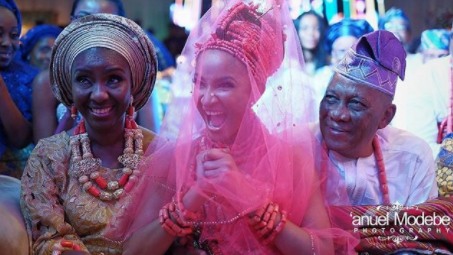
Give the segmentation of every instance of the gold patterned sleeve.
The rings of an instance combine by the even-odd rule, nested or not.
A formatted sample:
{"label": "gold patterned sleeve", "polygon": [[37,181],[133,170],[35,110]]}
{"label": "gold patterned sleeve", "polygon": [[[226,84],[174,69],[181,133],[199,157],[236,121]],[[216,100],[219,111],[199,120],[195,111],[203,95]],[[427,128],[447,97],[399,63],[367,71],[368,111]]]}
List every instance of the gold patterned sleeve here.
{"label": "gold patterned sleeve", "polygon": [[41,140],[33,151],[29,159],[21,181],[21,206],[24,217],[27,224],[27,230],[31,243],[32,254],[52,254],[52,247],[56,240],[63,238],[70,239],[75,243],[80,245],[82,249],[86,250],[80,239],[76,234],[72,226],[65,222],[65,213],[62,204],[62,200],[67,184],[67,175],[69,163],[69,153],[67,147],[68,142],[63,135],[58,135]]}

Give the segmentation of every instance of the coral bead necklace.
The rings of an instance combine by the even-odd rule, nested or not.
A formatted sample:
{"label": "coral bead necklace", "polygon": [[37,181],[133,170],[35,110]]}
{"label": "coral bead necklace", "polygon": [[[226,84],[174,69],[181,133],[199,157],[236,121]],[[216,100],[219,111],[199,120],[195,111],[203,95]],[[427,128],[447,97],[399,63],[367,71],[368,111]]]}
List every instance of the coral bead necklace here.
{"label": "coral bead necklace", "polygon": [[137,167],[141,160],[143,153],[143,136],[142,132],[130,115],[126,117],[125,138],[125,148],[122,155],[118,156],[118,161],[124,166],[122,170],[123,174],[119,180],[107,182],[100,174],[99,170],[102,164],[101,159],[94,157],[91,151],[91,143],[85,128],[85,121],[83,120],[79,123],[74,132],[73,136],[70,137],[71,156],[73,163],[70,169],[70,175],[75,177],[82,186],[84,190],[93,196],[105,201],[109,201],[113,199],[119,199],[124,192],[129,192],[137,182],[140,175]]}
{"label": "coral bead necklace", "polygon": [[390,205],[389,190],[388,186],[386,173],[384,161],[379,141],[377,136],[376,135],[373,139],[373,145],[375,158],[378,170],[378,176],[382,194],[385,206],[386,205]]}

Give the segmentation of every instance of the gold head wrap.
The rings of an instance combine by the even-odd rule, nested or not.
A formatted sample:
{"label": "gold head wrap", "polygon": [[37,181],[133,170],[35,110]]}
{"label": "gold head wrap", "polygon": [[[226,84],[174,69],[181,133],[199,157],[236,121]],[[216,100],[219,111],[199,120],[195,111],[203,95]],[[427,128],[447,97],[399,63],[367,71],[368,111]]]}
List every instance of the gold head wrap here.
{"label": "gold head wrap", "polygon": [[134,22],[126,18],[110,14],[94,14],[76,20],[66,27],[56,40],[52,52],[50,71],[50,79],[52,86],[53,93],[58,100],[67,106],[73,105],[71,68],[76,57],[82,52],[88,49],[99,47],[110,49],[122,55],[127,61],[130,67],[132,75],[132,85],[131,92],[134,99],[133,102],[135,108],[140,109],[147,101],[152,91],[156,79],[157,65],[157,60],[154,47],[144,31]]}

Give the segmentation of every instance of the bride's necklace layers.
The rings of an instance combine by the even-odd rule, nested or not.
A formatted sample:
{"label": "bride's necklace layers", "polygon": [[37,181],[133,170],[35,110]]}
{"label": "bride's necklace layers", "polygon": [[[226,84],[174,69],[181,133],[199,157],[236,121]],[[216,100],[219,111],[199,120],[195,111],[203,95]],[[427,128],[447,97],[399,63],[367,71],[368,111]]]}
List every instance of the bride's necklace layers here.
{"label": "bride's necklace layers", "polygon": [[129,192],[137,182],[140,174],[137,168],[143,155],[143,137],[142,130],[138,128],[136,123],[131,116],[133,116],[133,112],[126,115],[125,140],[125,147],[122,155],[118,156],[118,161],[124,166],[122,169],[122,176],[117,180],[107,182],[101,175],[99,171],[101,167],[102,163],[101,159],[95,158],[92,153],[90,140],[85,127],[85,121],[83,120],[79,123],[74,132],[73,136],[70,137],[71,157],[73,163],[70,170],[70,175],[75,177],[86,192],[104,201],[109,201],[113,199],[119,199],[124,192]]}

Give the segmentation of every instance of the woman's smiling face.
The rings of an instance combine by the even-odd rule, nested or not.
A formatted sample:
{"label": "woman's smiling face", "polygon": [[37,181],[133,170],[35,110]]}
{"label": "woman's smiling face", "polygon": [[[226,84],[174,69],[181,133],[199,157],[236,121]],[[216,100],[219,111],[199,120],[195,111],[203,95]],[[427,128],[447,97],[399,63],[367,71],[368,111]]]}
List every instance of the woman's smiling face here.
{"label": "woman's smiling face", "polygon": [[72,92],[74,103],[76,107],[84,117],[88,125],[98,130],[108,130],[114,127],[123,125],[123,117],[130,102],[131,90],[131,73],[129,65],[125,58],[115,51],[104,48],[90,48],[79,54],[75,59],[72,66]]}
{"label": "woman's smiling face", "polygon": [[7,68],[11,63],[16,53],[19,48],[19,36],[20,38],[18,23],[16,18],[14,14],[8,9],[0,6],[0,69]]}
{"label": "woman's smiling face", "polygon": [[199,89],[196,94],[197,106],[199,111],[205,122],[210,138],[217,142],[229,144],[233,143],[243,119],[243,116],[250,107],[251,82],[247,67],[240,61],[227,52],[219,50],[207,50],[198,57],[197,64],[197,69],[194,78],[194,82]]}

